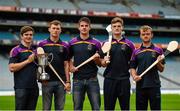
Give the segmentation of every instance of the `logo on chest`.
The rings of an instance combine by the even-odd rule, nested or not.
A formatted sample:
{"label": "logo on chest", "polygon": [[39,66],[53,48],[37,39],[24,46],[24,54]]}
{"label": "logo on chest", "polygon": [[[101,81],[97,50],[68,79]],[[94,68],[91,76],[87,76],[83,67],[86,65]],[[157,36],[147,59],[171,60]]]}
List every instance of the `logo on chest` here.
{"label": "logo on chest", "polygon": [[127,48],[126,44],[122,44],[121,46],[121,50],[125,51]]}
{"label": "logo on chest", "polygon": [[93,47],[92,44],[89,44],[87,47],[88,50],[92,50]]}
{"label": "logo on chest", "polygon": [[154,58],[158,57],[157,56],[156,52],[151,52],[152,57]]}
{"label": "logo on chest", "polygon": [[59,52],[63,53],[61,52],[63,52],[63,47],[61,46],[59,46]]}

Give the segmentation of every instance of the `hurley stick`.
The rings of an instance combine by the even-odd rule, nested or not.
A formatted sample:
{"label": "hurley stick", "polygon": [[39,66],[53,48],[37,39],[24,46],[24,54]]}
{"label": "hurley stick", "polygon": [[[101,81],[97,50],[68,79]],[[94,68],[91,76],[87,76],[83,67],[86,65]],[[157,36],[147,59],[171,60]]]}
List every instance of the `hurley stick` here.
{"label": "hurley stick", "polygon": [[[111,25],[108,25],[106,28],[107,31],[109,35],[108,42],[110,43],[110,47],[111,47],[112,37],[112,32]],[[109,57],[110,51],[108,51],[106,55],[108,57]],[[110,63],[110,61],[106,61],[106,63]]]}
{"label": "hurley stick", "polygon": [[[94,58],[99,56],[98,52],[97,54],[96,52],[95,54],[85,61],[79,65],[75,67],[76,70],[89,62],[94,59]],[[100,53],[102,50],[102,53],[105,53],[109,51],[111,47],[111,43],[107,42],[106,41],[102,47],[101,46],[101,50]]]}

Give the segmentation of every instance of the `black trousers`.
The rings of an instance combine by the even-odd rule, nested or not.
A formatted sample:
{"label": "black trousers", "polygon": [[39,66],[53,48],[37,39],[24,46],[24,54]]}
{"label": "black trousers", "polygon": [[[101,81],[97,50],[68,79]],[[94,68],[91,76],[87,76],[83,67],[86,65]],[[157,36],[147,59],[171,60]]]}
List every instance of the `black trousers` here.
{"label": "black trousers", "polygon": [[130,83],[129,79],[122,80],[118,80],[110,79],[105,78],[104,83],[104,109],[107,110],[114,110],[115,108],[116,100],[118,99],[120,104],[121,110],[129,110],[130,94]]}
{"label": "black trousers", "polygon": [[19,110],[35,110],[36,108],[36,106],[39,94],[39,89],[37,88],[29,88],[25,89],[15,89],[15,106],[16,108],[14,109]]}
{"label": "black trousers", "polygon": [[148,100],[150,103],[150,109],[153,110],[161,110],[161,97],[160,88],[158,87],[153,87],[155,88],[150,88],[136,89],[136,110],[147,110],[148,106]]}

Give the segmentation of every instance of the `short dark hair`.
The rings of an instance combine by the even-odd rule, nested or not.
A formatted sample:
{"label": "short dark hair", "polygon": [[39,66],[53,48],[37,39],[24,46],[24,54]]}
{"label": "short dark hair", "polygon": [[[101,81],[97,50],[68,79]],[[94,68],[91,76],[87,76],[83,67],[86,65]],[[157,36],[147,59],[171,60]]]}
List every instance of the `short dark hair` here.
{"label": "short dark hair", "polygon": [[58,25],[62,26],[62,23],[58,20],[54,20],[50,22],[49,22],[48,26],[49,28],[52,24],[56,25]]}
{"label": "short dark hair", "polygon": [[20,30],[20,34],[21,36],[25,33],[29,31],[32,31],[34,35],[34,29],[30,26],[23,26]]}
{"label": "short dark hair", "polygon": [[89,18],[87,17],[83,17],[79,19],[78,23],[81,24],[79,23],[83,21],[89,24],[91,24],[91,22]]}
{"label": "short dark hair", "polygon": [[120,22],[122,26],[123,24],[123,19],[119,17],[116,17],[111,20],[111,24],[113,24],[119,22]]}

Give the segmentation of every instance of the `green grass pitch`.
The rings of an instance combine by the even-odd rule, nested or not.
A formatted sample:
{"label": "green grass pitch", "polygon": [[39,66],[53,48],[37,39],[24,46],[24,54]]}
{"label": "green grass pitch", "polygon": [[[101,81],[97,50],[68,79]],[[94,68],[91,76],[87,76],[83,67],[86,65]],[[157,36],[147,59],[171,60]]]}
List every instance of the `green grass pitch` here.
{"label": "green grass pitch", "polygon": [[[176,94],[162,94],[161,98],[162,97],[161,101],[162,99],[161,106],[162,106],[162,110],[180,110],[180,95]],[[0,96],[0,110],[14,110],[14,96]],[[71,94],[67,94],[66,98],[65,109],[66,110],[73,110],[72,94],[71,96]],[[131,96],[130,104],[130,108],[131,110],[135,110],[135,96],[133,93]],[[85,98],[83,109],[86,110],[91,110],[90,104],[87,97],[86,96],[86,100]],[[42,98],[43,97],[39,96],[37,107],[36,109],[38,110],[42,110]],[[101,97],[101,110],[104,110],[103,95]],[[116,109],[116,110],[120,109],[118,102],[117,100]],[[52,110],[54,110],[54,106],[52,104]]]}

